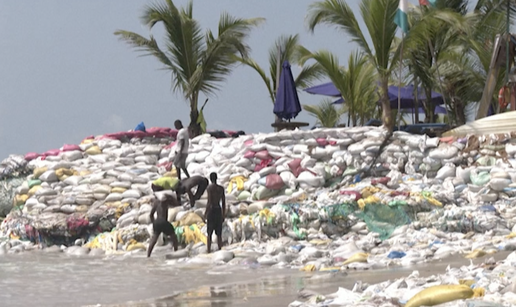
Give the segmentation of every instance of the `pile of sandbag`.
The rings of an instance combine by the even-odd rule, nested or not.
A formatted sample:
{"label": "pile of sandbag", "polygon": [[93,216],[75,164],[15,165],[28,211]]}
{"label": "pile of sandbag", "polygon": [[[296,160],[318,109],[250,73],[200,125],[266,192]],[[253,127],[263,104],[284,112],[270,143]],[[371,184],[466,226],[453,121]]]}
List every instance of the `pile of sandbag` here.
{"label": "pile of sandbag", "polygon": [[[367,205],[411,206],[418,210],[429,210],[447,205],[482,204],[516,196],[516,172],[515,147],[509,140],[441,139],[399,132],[395,132],[380,153],[380,148],[387,134],[382,128],[369,127],[321,129],[307,131],[282,131],[277,133],[245,135],[233,138],[217,139],[208,134],[191,139],[187,164],[189,174],[208,177],[212,171],[218,174],[220,184],[226,188],[230,214],[241,222],[231,224],[232,231],[228,231],[235,240],[277,233],[281,229],[297,238],[302,238],[314,231],[335,234],[344,232],[354,224],[346,220],[329,224],[325,218],[328,206],[353,202],[363,210]],[[140,131],[86,138],[78,145],[65,145],[61,148],[40,154],[30,153],[25,156],[25,166],[33,170],[23,183],[15,189],[14,202],[21,215],[14,215],[1,224],[4,232],[22,216],[31,221],[31,226],[51,234],[76,235],[96,229],[105,231],[150,223],[149,212],[154,197],[149,184],[164,174],[173,175],[174,171],[172,164],[176,150],[173,130],[165,129],[144,132]],[[330,193],[324,188],[340,182],[350,182],[351,177],[354,184]],[[188,212],[180,208],[174,208],[170,222],[179,222]],[[199,217],[203,215],[206,200],[205,195],[191,211]],[[370,170],[373,178],[354,176],[364,170]],[[267,207],[251,204],[262,200],[270,202]],[[74,215],[74,222],[83,219],[89,223],[67,222]],[[271,215],[264,216],[263,209],[270,209]],[[70,230],[70,225],[82,225]],[[478,231],[484,227],[472,227]],[[248,219],[238,218],[250,215]],[[376,163],[371,165],[377,155]]]}

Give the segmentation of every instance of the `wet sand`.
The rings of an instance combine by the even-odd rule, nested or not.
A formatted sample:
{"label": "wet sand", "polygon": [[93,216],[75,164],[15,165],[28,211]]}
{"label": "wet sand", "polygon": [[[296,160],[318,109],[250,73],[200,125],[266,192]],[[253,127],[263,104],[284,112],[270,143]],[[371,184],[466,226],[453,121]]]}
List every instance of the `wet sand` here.
{"label": "wet sand", "polygon": [[[107,307],[136,306],[143,307],[177,307],[181,306],[198,307],[269,306],[286,306],[295,300],[304,300],[297,295],[300,290],[311,291],[321,294],[329,294],[337,291],[339,287],[352,289],[356,281],[372,284],[407,276],[415,270],[419,271],[420,276],[429,276],[446,272],[446,267],[457,267],[470,264],[470,259],[464,259],[464,255],[456,255],[441,261],[434,261],[408,267],[392,267],[387,269],[366,271],[329,272],[313,272],[309,273],[292,270],[286,270],[227,268],[219,267],[207,272],[218,282],[201,286],[189,291],[175,294],[155,299],[136,302],[128,302],[121,304],[101,305]],[[474,264],[480,264],[492,256],[496,261],[506,259],[509,252],[500,252],[496,254],[472,260]]]}

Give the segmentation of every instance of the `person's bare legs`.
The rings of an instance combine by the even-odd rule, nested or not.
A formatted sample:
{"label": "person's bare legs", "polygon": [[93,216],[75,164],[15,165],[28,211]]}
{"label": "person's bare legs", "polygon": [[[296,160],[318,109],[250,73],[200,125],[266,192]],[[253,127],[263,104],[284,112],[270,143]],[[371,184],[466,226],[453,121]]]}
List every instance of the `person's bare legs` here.
{"label": "person's bare legs", "polygon": [[174,234],[173,234],[169,236],[169,238],[171,241],[171,243],[174,249],[174,251],[177,251],[178,249],[178,240],[176,235]]}
{"label": "person's bare legs", "polygon": [[223,243],[222,240],[222,233],[221,235],[217,235],[217,241],[219,249],[220,250],[222,250]]}
{"label": "person's bare legs", "polygon": [[154,233],[150,240],[147,252],[147,257],[151,257],[150,256],[155,245],[158,239],[159,235],[159,234]]}
{"label": "person's bare legs", "polygon": [[181,167],[177,166],[176,167],[176,171],[178,180],[181,180]]}
{"label": "person's bare legs", "polygon": [[[187,178],[190,178],[190,176],[186,168],[185,164],[184,163],[181,167]],[[178,175],[179,177],[179,172]]]}
{"label": "person's bare legs", "polygon": [[208,232],[207,241],[207,252],[208,254],[211,253],[211,249],[212,239],[213,230],[210,229]]}

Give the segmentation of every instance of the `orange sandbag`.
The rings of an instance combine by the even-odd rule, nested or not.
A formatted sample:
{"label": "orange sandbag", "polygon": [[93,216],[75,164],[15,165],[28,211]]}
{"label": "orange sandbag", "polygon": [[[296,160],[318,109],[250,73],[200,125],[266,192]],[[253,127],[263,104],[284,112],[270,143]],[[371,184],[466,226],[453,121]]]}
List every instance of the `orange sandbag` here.
{"label": "orange sandbag", "polygon": [[276,174],[268,174],[266,178],[266,188],[272,190],[279,190],[283,188],[285,184],[284,184],[283,180],[280,175]]}

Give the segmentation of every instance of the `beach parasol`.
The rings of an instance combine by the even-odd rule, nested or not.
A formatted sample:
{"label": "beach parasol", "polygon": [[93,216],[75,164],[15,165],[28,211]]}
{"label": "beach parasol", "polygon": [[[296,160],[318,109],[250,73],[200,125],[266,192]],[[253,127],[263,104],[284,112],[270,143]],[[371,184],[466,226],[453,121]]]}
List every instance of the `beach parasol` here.
{"label": "beach parasol", "polygon": [[[335,97],[340,97],[341,95],[339,91],[332,82],[319,85],[305,89],[305,91],[311,94],[315,94],[328,96]],[[414,108],[415,99],[414,94],[414,85],[409,85],[400,88],[399,91],[401,99],[400,103],[402,109]],[[398,104],[398,86],[392,85],[388,87],[388,92],[391,108],[397,108]],[[444,103],[442,95],[433,91],[431,94],[431,100],[432,104],[436,105],[440,105]],[[426,101],[426,96],[422,88],[418,88],[418,101]],[[345,101],[341,98],[334,102],[334,104],[339,104]]]}
{"label": "beach parasol", "polygon": [[291,67],[288,61],[284,61],[282,66],[282,70],[280,76],[279,85],[276,96],[273,112],[280,118],[287,120],[294,118],[299,114],[301,110],[301,106],[299,100],[293,76],[291,71]]}

